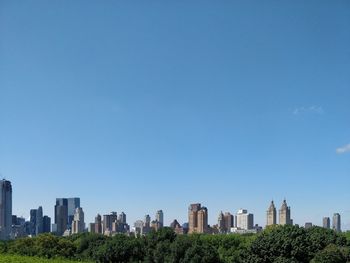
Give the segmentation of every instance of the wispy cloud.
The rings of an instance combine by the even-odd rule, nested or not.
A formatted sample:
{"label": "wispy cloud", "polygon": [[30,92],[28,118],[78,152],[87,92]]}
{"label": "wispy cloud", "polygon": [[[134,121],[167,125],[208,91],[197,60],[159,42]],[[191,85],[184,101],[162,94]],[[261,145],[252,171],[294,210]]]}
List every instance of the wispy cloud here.
{"label": "wispy cloud", "polygon": [[316,106],[315,105],[306,107],[305,106],[301,107],[297,107],[293,110],[293,114],[296,115],[307,113],[319,114],[323,114],[324,112],[323,108],[320,106]]}
{"label": "wispy cloud", "polygon": [[347,144],[347,145],[337,148],[336,151],[338,154],[343,154],[349,152],[350,152],[350,144]]}

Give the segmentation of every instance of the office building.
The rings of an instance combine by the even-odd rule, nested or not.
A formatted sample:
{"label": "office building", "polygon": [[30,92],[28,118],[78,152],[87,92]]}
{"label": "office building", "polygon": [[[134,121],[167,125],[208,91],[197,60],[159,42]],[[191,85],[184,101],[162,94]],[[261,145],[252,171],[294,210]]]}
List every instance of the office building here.
{"label": "office building", "polygon": [[225,225],[226,231],[229,231],[234,225],[234,217],[230,212],[226,212],[224,215],[225,221]]}
{"label": "office building", "polygon": [[207,233],[209,229],[208,228],[208,211],[206,207],[202,207],[200,203],[195,203],[197,204],[192,204],[190,205],[188,210],[189,226],[189,232],[187,233]]}
{"label": "office building", "polygon": [[333,216],[332,226],[334,231],[339,232],[341,232],[341,217],[339,213],[335,213]]}
{"label": "office building", "polygon": [[224,233],[226,232],[225,221],[224,215],[222,211],[219,213],[218,220],[218,226],[217,226],[219,234],[220,233]]}
{"label": "office building", "polygon": [[110,214],[104,215],[103,216],[102,232],[105,233],[106,231],[108,232],[112,232],[112,223],[118,220],[117,213],[118,212],[111,212]]}
{"label": "office building", "polygon": [[43,218],[43,233],[50,233],[51,231],[51,218],[46,215]]}
{"label": "office building", "polygon": [[72,226],[71,230],[72,234],[75,234],[84,232],[85,230],[84,213],[82,208],[81,207],[77,207],[79,208],[76,208],[73,220],[72,222]]}
{"label": "office building", "polygon": [[275,225],[277,224],[277,213],[276,208],[273,201],[271,201],[270,205],[267,211],[267,219],[266,226]]}
{"label": "office building", "polygon": [[330,229],[330,218],[328,217],[324,217],[323,220],[323,228]]}
{"label": "office building", "polygon": [[236,228],[238,229],[245,230],[250,230],[254,228],[254,218],[253,214],[247,213],[249,212],[245,209],[239,209],[237,213],[237,224]]}
{"label": "office building", "polygon": [[158,210],[156,214],[156,220],[159,224],[160,227],[163,227],[164,225],[164,215],[162,210]]}
{"label": "office building", "polygon": [[68,215],[67,228],[71,229],[72,222],[74,219],[74,217],[76,209],[80,207],[80,198],[76,197],[72,198],[67,198],[67,202],[68,206],[67,211]]}
{"label": "office building", "polygon": [[95,230],[94,232],[98,234],[102,234],[102,218],[100,214],[97,214],[96,218],[95,216],[95,220],[94,227],[95,225]]}
{"label": "office building", "polygon": [[118,217],[118,221],[122,224],[126,224],[126,215],[123,211],[122,213],[120,213]]}
{"label": "office building", "polygon": [[12,227],[12,189],[11,182],[4,179],[0,181],[0,240],[6,240],[10,239],[11,235]]}
{"label": "office building", "polygon": [[56,198],[55,213],[55,225],[53,225],[53,229],[58,236],[62,236],[65,231],[67,230],[68,226],[68,199],[66,198]]}
{"label": "office building", "polygon": [[306,222],[305,225],[305,229],[308,229],[312,227],[314,225],[310,222]]}
{"label": "office building", "polygon": [[280,210],[279,211],[279,224],[282,225],[292,225],[291,214],[291,210],[288,206],[285,199],[284,199]]}

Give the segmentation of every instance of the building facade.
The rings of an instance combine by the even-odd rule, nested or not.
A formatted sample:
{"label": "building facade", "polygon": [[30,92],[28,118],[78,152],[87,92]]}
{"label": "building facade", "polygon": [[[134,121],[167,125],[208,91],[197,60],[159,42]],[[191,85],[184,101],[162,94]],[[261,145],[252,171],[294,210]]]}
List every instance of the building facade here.
{"label": "building facade", "polygon": [[10,181],[4,179],[0,181],[0,240],[6,240],[10,239],[11,235],[12,227],[12,186]]}
{"label": "building facade", "polygon": [[247,213],[249,212],[245,209],[239,209],[237,213],[237,224],[236,228],[238,229],[245,230],[250,230],[254,228],[254,218],[253,214]]}
{"label": "building facade", "polygon": [[330,229],[330,218],[328,217],[324,217],[323,220],[323,228]]}
{"label": "building facade", "polygon": [[206,207],[202,207],[200,203],[195,203],[197,204],[192,204],[190,205],[188,210],[189,226],[188,232],[189,234],[194,233],[207,233],[208,231],[208,211]]}
{"label": "building facade", "polygon": [[68,226],[68,199],[66,198],[56,198],[55,213],[55,223],[53,231],[54,232],[61,237],[66,230],[67,230]]}
{"label": "building facade", "polygon": [[276,208],[273,201],[271,201],[270,205],[267,211],[267,217],[266,226],[276,225],[277,223],[277,213]]}
{"label": "building facade", "polygon": [[284,199],[280,210],[279,211],[279,224],[282,225],[292,225],[291,214],[291,210],[289,206],[287,204],[286,200]]}
{"label": "building facade", "polygon": [[73,221],[71,231],[72,229],[72,234],[83,233],[85,230],[84,213],[82,208],[81,207],[77,207],[79,208],[76,208]]}
{"label": "building facade", "polygon": [[337,232],[341,232],[341,217],[339,213],[335,213],[333,216],[332,226],[333,230]]}

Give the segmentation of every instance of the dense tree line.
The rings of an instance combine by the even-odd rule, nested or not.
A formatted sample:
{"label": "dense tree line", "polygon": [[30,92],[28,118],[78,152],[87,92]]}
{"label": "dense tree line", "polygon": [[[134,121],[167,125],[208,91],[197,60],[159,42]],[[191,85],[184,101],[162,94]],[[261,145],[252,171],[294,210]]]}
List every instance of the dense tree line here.
{"label": "dense tree line", "polygon": [[344,234],[339,234],[333,231],[318,227],[307,229],[296,226],[276,226],[267,229],[257,235],[238,235],[234,234],[226,235],[176,235],[171,228],[164,228],[156,232],[152,232],[145,236],[135,237],[130,237],[122,234],[111,237],[87,233],[65,237],[57,237],[50,234],[44,234],[34,238],[24,238],[0,243],[0,253],[43,257],[48,258],[64,258],[80,260],[88,260],[98,262],[141,262],[160,263],[164,262],[173,263],[197,262],[220,263],[236,262],[241,263],[301,263],[305,262],[320,263],[341,263],[350,262],[350,242]]}

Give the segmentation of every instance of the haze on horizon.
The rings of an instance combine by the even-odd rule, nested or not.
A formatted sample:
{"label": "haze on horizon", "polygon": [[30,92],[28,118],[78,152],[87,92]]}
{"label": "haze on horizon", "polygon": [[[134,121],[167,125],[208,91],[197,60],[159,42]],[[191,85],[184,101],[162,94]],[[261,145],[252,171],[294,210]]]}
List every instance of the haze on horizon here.
{"label": "haze on horizon", "polygon": [[129,224],[149,213],[152,218],[158,209],[163,209],[167,225],[176,218],[182,223],[187,221],[187,206],[194,201],[209,208],[209,224],[215,224],[220,211],[236,212],[240,208],[245,208],[255,216],[255,222],[265,226],[265,212],[272,198],[279,207],[284,197],[291,207],[293,221],[303,225],[306,220],[320,225],[323,217],[338,212],[342,215],[343,228],[350,229],[349,185],[350,181],[350,2],[345,0],[335,1],[163,1],[11,1],[0,1],[0,175],[12,181],[13,188],[13,213],[28,217],[30,209],[42,205],[45,213],[52,217],[56,197],[80,197],[86,216],[86,222],[91,222],[97,213],[126,212]]}

